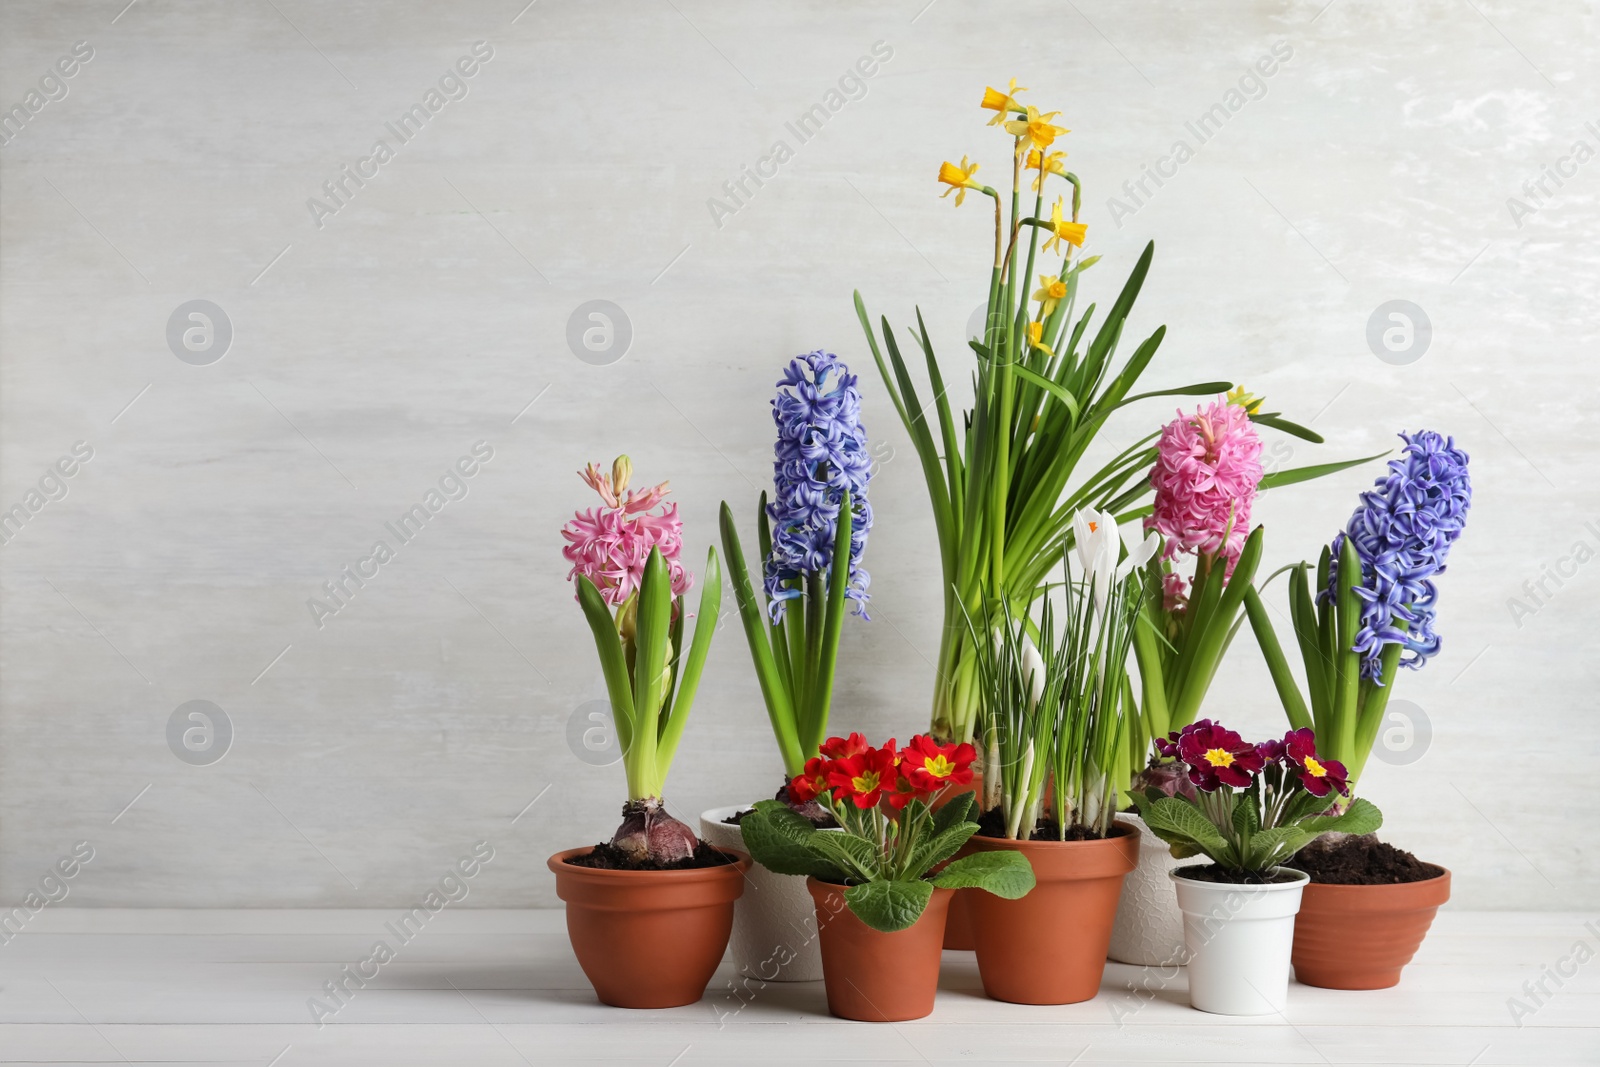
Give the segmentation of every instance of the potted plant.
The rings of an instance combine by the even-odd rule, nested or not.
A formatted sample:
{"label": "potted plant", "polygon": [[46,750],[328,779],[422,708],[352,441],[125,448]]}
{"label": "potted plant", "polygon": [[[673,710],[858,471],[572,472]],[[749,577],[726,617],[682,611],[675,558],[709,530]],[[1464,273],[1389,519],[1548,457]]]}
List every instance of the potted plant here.
{"label": "potted plant", "polygon": [[[926,364],[928,394],[921,395],[886,317],[881,320],[881,346],[858,290],[856,311],[891,401],[915,447],[932,505],[942,567],[943,625],[935,679],[931,733],[942,741],[971,742],[978,715],[977,651],[967,622],[1004,597],[1019,618],[1042,593],[1072,536],[1071,517],[1086,506],[1113,513],[1121,521],[1144,514],[1136,504],[1152,487],[1142,475],[1156,458],[1152,434],[1119,449],[1114,458],[1072,485],[1078,464],[1114,411],[1137,401],[1166,396],[1215,394],[1232,384],[1214,381],[1133,394],[1164,338],[1165,326],[1152,331],[1118,367],[1115,352],[1153,259],[1153,244],[1147,245],[1120,292],[1089,333],[1096,306],[1077,312],[1081,275],[1101,258],[1072,256],[1086,239],[1087,224],[1078,221],[1082,186],[1054,142],[1068,131],[1052,122],[1056,115],[1019,102],[1015,80],[1006,92],[987,87],[980,105],[1011,142],[1004,150],[1012,185],[1008,198],[976,178],[978,164],[944,162],[937,177],[959,209],[969,191],[992,199],[995,219],[983,336],[969,344],[976,357],[973,406],[956,418],[946,392],[946,378],[920,314],[910,339]],[[1321,467],[1277,471],[1261,480],[1261,488],[1302,480]],[[1059,180],[1071,188],[1070,217],[1064,195],[1046,205],[1046,187]],[[1053,251],[1062,257],[1053,275],[1041,271]],[[1035,193],[1031,213],[1023,208],[1028,191]]]}
{"label": "potted plant", "polygon": [[[1362,499],[1343,532],[1322,550],[1317,569],[1317,594],[1313,598],[1306,562],[1289,569],[1289,609],[1306,679],[1304,694],[1292,673],[1264,604],[1254,589],[1245,596],[1249,618],[1292,727],[1313,732],[1318,748],[1347,765],[1353,788],[1380,733],[1399,667],[1421,668],[1442,644],[1433,628],[1438,594],[1434,578],[1444,571],[1448,551],[1462,531],[1472,498],[1467,456],[1450,438],[1426,430],[1403,435],[1404,451]],[[1288,862],[1311,875],[1296,922],[1294,965],[1299,981],[1328,988],[1367,989],[1393,987],[1423,939],[1436,912],[1449,898],[1450,872],[1375,839],[1330,836]]]}
{"label": "potted plant", "polygon": [[[834,825],[830,812],[815,801],[802,804],[790,798],[788,782],[802,774],[807,759],[827,737],[836,662],[847,600],[864,620],[869,576],[860,563],[873,518],[866,492],[872,474],[856,378],[838,357],[820,350],[790,360],[771,408],[777,429],[772,502],[762,493],[757,519],[762,565],[762,597],[754,591],[732,511],[725,501],[721,510],[721,536],[745,633],[785,774],[776,796],[820,828]],[[811,919],[814,905],[803,880],[757,867],[750,872],[749,890],[736,908],[732,945],[733,963],[741,974],[759,981],[813,981],[822,978],[822,961]],[[714,808],[701,815],[702,836],[714,843],[743,848],[740,820],[748,805]]]}
{"label": "potted plant", "polygon": [[1381,824],[1381,813],[1366,799],[1353,799],[1339,815],[1325,814],[1341,795],[1349,795],[1343,765],[1318,755],[1311,730],[1291,731],[1280,740],[1249,745],[1236,733],[1204,718],[1158,742],[1163,755],[1182,761],[1195,791],[1192,796],[1166,796],[1154,788],[1133,797],[1147,826],[1170,845],[1174,855],[1205,855],[1212,863],[1170,871],[1183,917],[1190,1004],[1200,1010],[1229,1016],[1281,1013],[1286,1003],[1294,920],[1308,876],[1281,864],[1324,832],[1369,833]]}
{"label": "potted plant", "polygon": [[663,785],[690,711],[719,613],[721,578],[715,548],[710,548],[692,643],[684,650],[685,607],[683,598],[694,578],[680,563],[681,525],[675,505],[661,505],[669,486],[628,491],[632,465],[625,455],[616,459],[609,477],[592,464],[581,477],[602,497],[603,507],[578,513],[562,530],[580,604],[593,634],[606,682],[629,790],[621,824],[608,843],[558,852],[547,860],[566,910],[569,937],[578,960],[602,1002],[621,1007],[652,1008],[675,1006],[698,1001],[724,952],[749,858],[742,853],[711,848],[665,810]]}
{"label": "potted plant", "polygon": [[[1153,434],[1116,446],[1114,457],[1084,476],[1077,467],[1116,410],[1142,400],[1168,396],[1207,395],[1231,388],[1230,382],[1207,382],[1143,392],[1133,391],[1163,342],[1165,326],[1157,327],[1120,362],[1116,351],[1153,260],[1154,245],[1147,244],[1115,299],[1107,305],[1077,308],[1081,278],[1101,257],[1073,255],[1086,241],[1087,225],[1079,220],[1083,188],[1055,142],[1068,131],[1052,122],[1056,115],[1019,102],[1015,80],[1005,92],[987,87],[979,106],[1012,142],[1004,148],[1012,185],[1008,197],[975,177],[979,164],[943,162],[937,178],[959,209],[969,191],[991,199],[994,208],[993,255],[988,257],[984,334],[971,343],[976,367],[955,369],[954,379],[974,378],[973,405],[957,416],[946,393],[947,376],[920,315],[908,339],[926,365],[926,391],[921,393],[886,316],[875,330],[859,290],[854,305],[886,390],[915,448],[933,511],[941,567],[942,627],[935,668],[930,734],[944,741],[972,742],[978,715],[977,647],[967,619],[1001,619],[990,607],[1004,599],[1019,618],[1043,592],[1072,536],[1071,516],[1088,506],[1125,520],[1146,514],[1139,502],[1153,487],[1143,475],[1157,458]],[[1313,477],[1335,467],[1278,470],[1260,480],[1261,489]],[[1064,194],[1046,203],[1047,186],[1070,191],[1070,210]],[[1290,431],[1316,442],[1321,438],[1297,427]]]}
{"label": "potted plant", "polygon": [[[1184,771],[1152,750],[1152,742],[1196,720],[1219,666],[1243,620],[1240,610],[1261,558],[1263,529],[1250,527],[1254,498],[1263,487],[1322,476],[1368,460],[1342,461],[1265,476],[1258,426],[1268,426],[1317,443],[1320,436],[1262,408],[1263,401],[1239,388],[1190,413],[1180,411],[1160,432],[1148,481],[1155,494],[1143,526],[1162,536],[1162,558],[1148,562],[1140,625],[1134,633],[1134,648],[1140,676],[1139,713],[1126,719],[1126,737],[1119,751],[1135,792],[1157,787],[1167,794],[1190,791]],[[1181,922],[1166,877],[1178,863],[1135,815],[1128,818],[1141,830],[1141,865],[1126,881],[1108,954],[1116,961],[1151,966],[1173,964],[1182,946]]]}
{"label": "potted plant", "polygon": [[934,1003],[946,911],[954,889],[971,886],[1013,900],[1034,887],[1034,875],[1025,858],[1017,853],[985,853],[951,859],[976,830],[971,793],[962,793],[936,809],[931,802],[943,792],[969,782],[975,753],[970,745],[943,744],[927,736],[917,736],[898,752],[893,739],[875,749],[859,734],[827,741],[790,786],[790,796],[803,802],[814,798],[829,808],[841,829],[825,831],[781,801],[761,800],[741,824],[752,855],[766,868],[781,874],[803,875],[815,905],[829,1011],[838,1017],[866,1021],[901,1021],[928,1016]]}
{"label": "potted plant", "polygon": [[997,637],[975,643],[981,692],[979,735],[984,755],[983,818],[968,847],[975,855],[1019,854],[1028,858],[1039,885],[1018,901],[965,893],[980,974],[987,995],[1015,1003],[1058,1004],[1088,1000],[1098,992],[1123,878],[1138,862],[1138,836],[1131,826],[1114,822],[1119,790],[1127,785],[1116,756],[1125,716],[1134,714],[1125,665],[1141,601],[1142,566],[1160,546],[1156,536],[1135,544],[1119,566],[1122,543],[1112,515],[1087,510],[1074,517],[1075,545],[1082,575],[1075,579],[1069,555],[1064,558],[1060,616],[1051,598],[1043,599],[1036,617],[1014,619],[1003,601],[1001,624],[983,626]]}

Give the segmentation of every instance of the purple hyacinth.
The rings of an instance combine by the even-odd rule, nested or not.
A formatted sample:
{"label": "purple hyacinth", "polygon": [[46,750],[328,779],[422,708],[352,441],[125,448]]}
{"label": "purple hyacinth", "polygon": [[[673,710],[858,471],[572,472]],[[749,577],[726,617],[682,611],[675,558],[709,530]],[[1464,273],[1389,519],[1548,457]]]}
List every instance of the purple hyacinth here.
{"label": "purple hyacinth", "polygon": [[1448,551],[1463,529],[1471,501],[1468,455],[1449,438],[1425,429],[1414,434],[1399,434],[1406,443],[1403,456],[1390,462],[1388,475],[1375,481],[1375,489],[1361,493],[1361,503],[1333,544],[1328,588],[1321,594],[1325,598],[1336,596],[1338,560],[1345,536],[1351,539],[1362,565],[1363,579],[1353,590],[1361,603],[1361,623],[1354,650],[1361,654],[1361,677],[1379,680],[1383,646],[1395,642],[1402,643],[1401,664],[1416,670],[1440,649],[1441,640],[1433,628],[1438,590],[1432,578],[1444,571]]}
{"label": "purple hyacinth", "polygon": [[792,359],[781,380],[772,406],[777,432],[774,468],[775,496],[767,507],[773,543],[763,571],[772,621],[782,621],[785,602],[801,595],[805,574],[829,571],[843,493],[849,489],[852,502],[851,553],[846,596],[864,619],[869,575],[859,566],[873,518],[866,490],[872,474],[867,438],[860,422],[860,398],[856,378],[836,356],[820,350]]}

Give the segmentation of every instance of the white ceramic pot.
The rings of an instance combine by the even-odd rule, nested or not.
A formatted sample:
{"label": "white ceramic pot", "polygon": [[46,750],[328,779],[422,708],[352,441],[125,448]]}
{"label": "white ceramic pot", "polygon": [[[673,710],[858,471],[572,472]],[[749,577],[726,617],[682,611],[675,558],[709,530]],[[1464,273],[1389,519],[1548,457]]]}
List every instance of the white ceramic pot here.
{"label": "white ceramic pot", "polygon": [[1158,967],[1181,965],[1184,961],[1183,922],[1169,879],[1169,872],[1179,867],[1207,862],[1203,855],[1180,860],[1172,858],[1168,845],[1155,835],[1136,814],[1120,814],[1117,819],[1136,825],[1140,830],[1139,866],[1124,879],[1108,953],[1108,959],[1127,964]]}
{"label": "white ceramic pot", "polygon": [[1285,1010],[1295,923],[1307,875],[1284,868],[1273,868],[1274,876],[1293,875],[1291,880],[1259,885],[1206,882],[1183,877],[1179,870],[1170,873],[1183,919],[1191,1007],[1210,1013],[1241,1016],[1276,1014]]}
{"label": "white ceramic pot", "polygon": [[[745,890],[737,903],[729,946],[730,958],[745,983],[820,981],[823,976],[814,905],[803,876],[777,875],[755,862],[747,873]],[[700,837],[712,846],[746,850],[739,826],[722,821],[749,806],[745,805],[710,809],[700,816]]]}

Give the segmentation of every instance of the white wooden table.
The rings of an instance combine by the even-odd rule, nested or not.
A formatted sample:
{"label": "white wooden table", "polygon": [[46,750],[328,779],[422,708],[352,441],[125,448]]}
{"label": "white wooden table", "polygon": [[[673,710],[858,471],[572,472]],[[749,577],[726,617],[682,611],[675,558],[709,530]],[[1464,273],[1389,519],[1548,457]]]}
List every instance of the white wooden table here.
{"label": "white wooden table", "polygon": [[[1598,917],[1572,914],[1443,912],[1398,989],[1369,993],[1337,992],[1292,985],[1286,1015],[1254,1019],[1212,1017],[1187,1008],[1182,974],[1140,997],[1128,989],[1145,977],[1140,968],[1109,965],[1101,995],[1089,1003],[1056,1008],[1022,1007],[984,999],[971,954],[946,953],[936,1009],[928,1020],[892,1025],[846,1023],[827,1016],[821,984],[769,985],[739,999],[728,991],[726,965],[700,1004],[662,1011],[623,1011],[597,1004],[570,952],[561,911],[443,910],[398,951],[319,1028],[308,1005],[343,968],[369,958],[376,940],[400,944],[389,928],[399,911],[143,911],[46,908],[0,950],[0,1063],[180,1063],[304,1067],[311,1064],[452,1065],[592,1064],[685,1067],[701,1064],[1293,1064],[1600,1064],[1600,957],[1578,965],[1572,951],[1580,940],[1600,954]],[[1522,986],[1559,968],[1575,972],[1535,1001]],[[1514,1020],[1512,997],[1530,1010]]]}

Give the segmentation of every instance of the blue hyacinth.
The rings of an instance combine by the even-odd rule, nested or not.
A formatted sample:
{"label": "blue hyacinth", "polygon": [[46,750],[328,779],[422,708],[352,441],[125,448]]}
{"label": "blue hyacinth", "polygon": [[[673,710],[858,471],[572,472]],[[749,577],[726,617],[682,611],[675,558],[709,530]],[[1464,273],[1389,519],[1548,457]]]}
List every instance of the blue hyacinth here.
{"label": "blue hyacinth", "polygon": [[860,398],[856,378],[835,355],[819,350],[790,361],[772,405],[777,431],[774,468],[775,497],[766,507],[771,524],[772,550],[765,563],[765,585],[772,622],[781,622],[786,601],[802,596],[801,581],[807,573],[829,571],[843,493],[850,490],[852,503],[851,554],[846,595],[864,619],[869,575],[859,566],[873,518],[866,490],[872,474],[867,438],[860,422]]}
{"label": "blue hyacinth", "polygon": [[1448,551],[1463,529],[1471,501],[1468,455],[1440,433],[1425,430],[1400,436],[1406,443],[1403,456],[1389,463],[1389,473],[1375,482],[1375,489],[1361,493],[1361,502],[1342,533],[1334,539],[1326,599],[1336,595],[1338,558],[1345,538],[1350,537],[1362,565],[1363,581],[1353,589],[1361,604],[1361,624],[1354,649],[1361,655],[1361,676],[1380,680],[1382,647],[1392,642],[1402,643],[1401,664],[1416,670],[1440,649],[1441,640],[1434,630],[1437,593],[1433,578],[1444,571]]}

